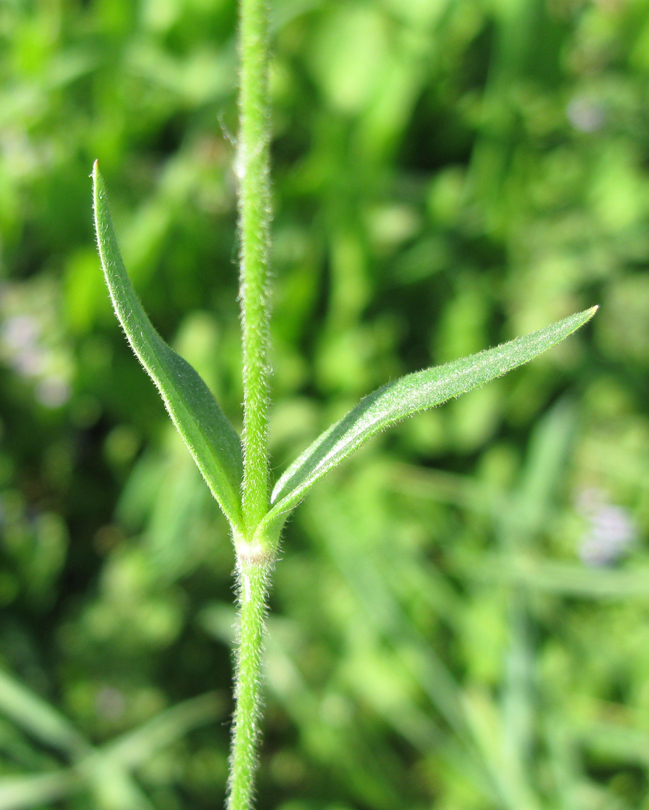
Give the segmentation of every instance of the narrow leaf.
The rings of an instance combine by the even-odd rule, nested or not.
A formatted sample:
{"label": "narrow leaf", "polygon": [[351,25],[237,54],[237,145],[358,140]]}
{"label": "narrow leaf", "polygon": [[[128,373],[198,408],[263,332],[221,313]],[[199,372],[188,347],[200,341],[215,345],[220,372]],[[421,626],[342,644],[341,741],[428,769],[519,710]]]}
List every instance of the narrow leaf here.
{"label": "narrow leaf", "polygon": [[193,367],[171,349],[161,338],[149,320],[129,280],[117,245],[109,210],[106,188],[95,162],[93,171],[95,223],[100,257],[115,312],[136,355],[156,385],[172,419],[221,508],[234,527],[240,527],[240,484],[242,477],[242,452],[238,435],[223,413],[204,382]]}
{"label": "narrow leaf", "polygon": [[342,419],[327,430],[306,449],[281,477],[274,488],[271,499],[273,506],[263,523],[270,527],[284,514],[290,511],[304,496],[307,490],[327,472],[336,466],[373,435],[418,412],[431,408],[480,386],[516,367],[525,363],[562,340],[590,319],[596,311],[595,307],[571,316],[539,331],[471,356],[438,367],[434,367],[408,375],[386,385],[366,397]]}

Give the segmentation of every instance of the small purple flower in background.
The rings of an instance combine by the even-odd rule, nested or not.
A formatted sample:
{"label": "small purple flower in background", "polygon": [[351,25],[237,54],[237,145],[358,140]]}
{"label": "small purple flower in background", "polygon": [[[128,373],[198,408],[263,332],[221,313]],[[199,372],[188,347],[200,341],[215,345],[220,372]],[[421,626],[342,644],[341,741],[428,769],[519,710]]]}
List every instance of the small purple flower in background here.
{"label": "small purple flower in background", "polygon": [[14,370],[23,377],[34,377],[41,373],[44,366],[44,359],[39,343],[41,332],[40,326],[34,317],[27,315],[13,315],[4,321],[0,335],[0,341],[5,359]]}
{"label": "small purple flower in background", "polygon": [[626,553],[636,537],[636,528],[628,509],[611,504],[607,501],[604,493],[596,489],[587,489],[578,496],[577,510],[589,524],[589,528],[579,542],[579,556],[585,564],[591,566],[606,566],[614,564]]}
{"label": "small purple flower in background", "polygon": [[582,96],[577,96],[568,103],[566,110],[567,117],[571,125],[577,130],[590,134],[598,131],[606,124],[606,114],[603,106],[592,100]]}
{"label": "small purple flower in background", "polygon": [[2,326],[2,339],[6,346],[16,352],[31,348],[35,346],[40,336],[40,327],[36,319],[29,315],[16,315],[7,319]]}
{"label": "small purple flower in background", "polygon": [[49,408],[56,408],[65,404],[70,396],[70,387],[64,375],[58,371],[55,353],[45,345],[42,339],[43,328],[36,318],[29,314],[15,314],[6,318],[0,330],[0,358],[20,376],[35,383],[35,395],[42,404]]}
{"label": "small purple flower in background", "polygon": [[96,711],[99,716],[105,719],[116,721],[122,718],[126,709],[126,701],[123,692],[115,687],[105,686],[97,693],[95,703]]}

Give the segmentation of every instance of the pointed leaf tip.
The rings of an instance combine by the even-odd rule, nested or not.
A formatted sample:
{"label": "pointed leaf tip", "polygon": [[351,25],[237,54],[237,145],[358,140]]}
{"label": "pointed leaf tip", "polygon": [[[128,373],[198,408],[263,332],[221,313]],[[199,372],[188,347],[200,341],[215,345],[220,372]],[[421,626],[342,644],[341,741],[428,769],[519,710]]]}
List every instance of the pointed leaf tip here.
{"label": "pointed leaf tip", "polygon": [[280,477],[273,491],[271,501],[273,506],[266,519],[268,525],[281,520],[295,507],[317,480],[345,459],[373,435],[418,412],[435,407],[450,399],[477,388],[514,368],[527,362],[558,343],[589,320],[597,310],[595,306],[526,336],[517,338],[499,346],[459,360],[408,375],[388,384],[362,399],[356,407],[313,442]]}
{"label": "pointed leaf tip", "polygon": [[232,525],[236,528],[241,525],[239,492],[242,476],[242,452],[238,435],[225,416],[204,382],[193,367],[171,349],[161,338],[149,320],[129,280],[118,248],[110,215],[105,185],[96,160],[93,167],[93,193],[96,233],[101,262],[114,309],[134,352],[158,389],[172,420],[192,455],[212,492]]}

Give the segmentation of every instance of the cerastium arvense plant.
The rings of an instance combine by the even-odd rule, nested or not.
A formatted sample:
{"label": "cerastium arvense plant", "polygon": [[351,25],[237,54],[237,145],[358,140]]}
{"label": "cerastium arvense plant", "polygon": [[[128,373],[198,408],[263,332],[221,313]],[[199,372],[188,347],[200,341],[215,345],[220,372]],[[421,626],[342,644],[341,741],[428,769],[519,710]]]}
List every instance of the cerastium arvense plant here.
{"label": "cerastium arvense plant", "polygon": [[128,279],[114,235],[104,183],[96,163],[93,172],[96,231],[101,261],[116,314],[137,357],[157,386],[172,419],[231,526],[236,558],[239,615],[235,710],[228,803],[229,810],[246,810],[251,806],[259,726],[262,645],[268,585],[284,523],[315,482],[340,463],[370,437],[409,416],[478,387],[520,365],[561,341],[591,318],[596,308],[577,313],[544,329],[472,356],[405,376],[366,396],[343,418],[318,437],[281,476],[271,491],[269,480],[268,424],[269,392],[268,352],[270,304],[268,269],[271,212],[269,178],[270,121],[268,91],[268,11],[266,0],[240,0],[240,124],[237,147],[236,172],[239,182],[240,288],[243,353],[244,429],[241,440],[197,372],[164,343],[148,319]]}

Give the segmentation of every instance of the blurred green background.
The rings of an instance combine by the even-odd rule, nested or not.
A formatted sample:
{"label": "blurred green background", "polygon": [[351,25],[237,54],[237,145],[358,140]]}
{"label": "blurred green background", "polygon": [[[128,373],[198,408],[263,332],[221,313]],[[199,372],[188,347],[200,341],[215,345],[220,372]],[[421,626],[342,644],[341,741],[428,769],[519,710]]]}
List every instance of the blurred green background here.
{"label": "blurred green background", "polygon": [[[258,791],[258,810],[636,810],[649,807],[649,411],[649,4],[634,0],[274,0],[274,399],[272,438],[276,472],[361,396],[398,375],[482,349],[599,302],[595,321],[533,364],[382,436],[316,487],[286,530],[274,587],[267,650],[266,716]],[[125,261],[146,308],[161,333],[199,369],[236,425],[241,421],[234,181],[236,6],[230,0],[0,0],[0,809],[206,810],[223,804],[231,708],[232,556],[226,525],[112,315],[94,249],[89,172],[96,157],[106,178]]]}

